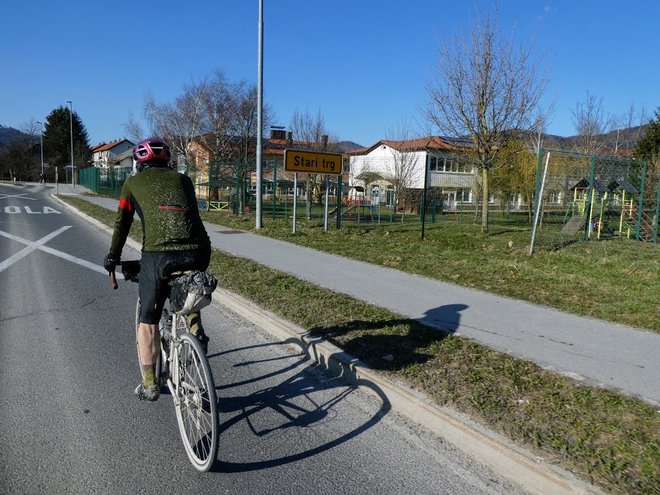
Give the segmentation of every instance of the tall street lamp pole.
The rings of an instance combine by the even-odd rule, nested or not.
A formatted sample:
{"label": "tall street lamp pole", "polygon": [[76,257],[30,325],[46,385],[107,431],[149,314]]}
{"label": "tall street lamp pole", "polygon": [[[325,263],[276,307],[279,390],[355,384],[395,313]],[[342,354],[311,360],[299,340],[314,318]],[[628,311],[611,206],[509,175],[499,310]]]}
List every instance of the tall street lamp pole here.
{"label": "tall street lamp pole", "polygon": [[262,139],[263,117],[263,0],[259,0],[258,40],[258,75],[257,134],[256,167],[256,222],[255,229],[262,229]]}
{"label": "tall street lamp pole", "polygon": [[43,122],[37,121],[37,123],[41,125],[40,142],[41,165],[41,182],[45,183],[44,165],[43,144]]}
{"label": "tall street lamp pole", "polygon": [[71,162],[72,185],[75,189],[75,171],[74,161],[73,138],[73,128],[72,124],[73,120],[72,115],[72,102],[70,99],[65,102],[69,104],[70,116],[70,140]]}

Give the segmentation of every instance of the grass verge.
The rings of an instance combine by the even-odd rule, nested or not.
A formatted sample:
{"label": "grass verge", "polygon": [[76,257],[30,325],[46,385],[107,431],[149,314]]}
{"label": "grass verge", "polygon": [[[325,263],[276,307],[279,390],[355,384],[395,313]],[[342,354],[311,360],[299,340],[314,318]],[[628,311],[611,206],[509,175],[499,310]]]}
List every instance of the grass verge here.
{"label": "grass verge", "polygon": [[[640,401],[609,391],[582,385],[569,379],[544,370],[535,365],[491,350],[460,337],[443,335],[418,323],[387,311],[329,291],[247,260],[215,251],[210,269],[218,278],[221,285],[252,300],[256,303],[328,340],[367,363],[379,372],[425,392],[438,404],[453,407],[550,461],[559,464],[613,494],[658,494],[660,485],[660,412]],[[71,204],[109,225],[113,223],[115,213],[82,200],[65,198]],[[304,300],[290,295],[306,293]]]}

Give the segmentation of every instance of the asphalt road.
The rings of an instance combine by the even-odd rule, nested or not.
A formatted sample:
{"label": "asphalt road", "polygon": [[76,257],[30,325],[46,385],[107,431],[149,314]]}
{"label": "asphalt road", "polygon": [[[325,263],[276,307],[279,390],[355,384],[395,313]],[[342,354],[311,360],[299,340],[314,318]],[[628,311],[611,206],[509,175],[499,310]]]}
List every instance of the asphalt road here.
{"label": "asphalt road", "polygon": [[326,493],[515,494],[523,492],[445,443],[394,415],[379,395],[366,384],[354,387],[318,371],[300,350],[276,340],[215,304],[204,312],[205,325],[211,338],[210,359],[218,390],[221,430],[219,455],[211,473],[199,474],[189,465],[180,441],[171,400],[165,395],[155,404],[138,402],[131,393],[139,378],[134,342],[133,307],[137,291],[134,285],[120,280],[120,289],[113,292],[100,264],[110,242],[107,234],[71,213],[49,197],[50,190],[39,186],[19,188],[0,184],[0,350],[0,493],[288,493]]}

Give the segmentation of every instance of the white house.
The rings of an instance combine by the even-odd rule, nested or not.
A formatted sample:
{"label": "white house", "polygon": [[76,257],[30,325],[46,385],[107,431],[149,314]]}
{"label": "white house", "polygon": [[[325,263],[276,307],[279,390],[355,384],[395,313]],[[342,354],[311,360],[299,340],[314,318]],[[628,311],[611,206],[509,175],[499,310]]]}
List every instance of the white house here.
{"label": "white house", "polygon": [[474,195],[473,190],[477,180],[472,156],[464,151],[470,144],[436,136],[401,141],[382,140],[367,148],[350,153],[350,169],[349,184],[351,188],[350,197],[353,202],[364,202],[368,204],[385,204],[392,207],[398,200],[395,196],[401,193],[397,190],[399,184],[403,184],[403,188],[415,197],[424,187],[424,169],[428,170],[427,187],[433,191],[438,199],[442,198],[445,209],[454,209],[458,203],[472,203]]}
{"label": "white house", "polygon": [[[135,144],[126,139],[122,139],[108,143],[102,143],[92,148],[92,160],[93,166],[103,169],[112,168],[119,165],[120,166],[128,165],[126,152],[133,149]],[[130,166],[132,166],[132,162],[131,160]]]}

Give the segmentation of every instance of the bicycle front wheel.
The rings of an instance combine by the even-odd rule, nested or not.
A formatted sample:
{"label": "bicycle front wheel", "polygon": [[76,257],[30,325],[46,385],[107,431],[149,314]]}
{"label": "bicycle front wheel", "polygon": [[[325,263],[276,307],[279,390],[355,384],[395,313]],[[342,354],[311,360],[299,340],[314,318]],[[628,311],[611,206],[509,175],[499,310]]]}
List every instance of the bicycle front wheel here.
{"label": "bicycle front wheel", "polygon": [[175,410],[181,435],[187,455],[195,468],[200,471],[207,471],[211,466],[216,458],[218,446],[218,430],[217,401],[214,382],[208,361],[198,340],[189,334],[184,333],[179,335],[175,353],[176,376],[174,380]]}

